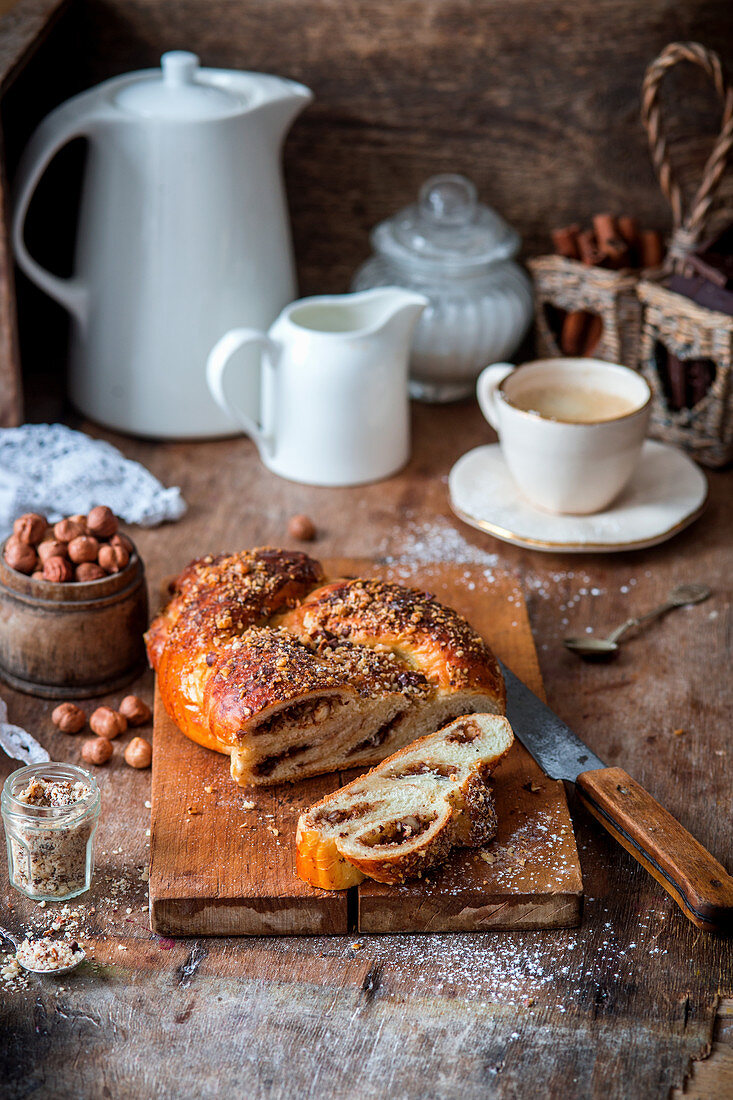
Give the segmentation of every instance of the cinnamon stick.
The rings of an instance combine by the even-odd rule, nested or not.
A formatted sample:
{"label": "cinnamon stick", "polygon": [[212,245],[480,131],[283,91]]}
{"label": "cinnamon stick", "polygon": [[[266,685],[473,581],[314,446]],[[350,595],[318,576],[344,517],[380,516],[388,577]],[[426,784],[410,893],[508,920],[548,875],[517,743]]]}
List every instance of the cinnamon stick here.
{"label": "cinnamon stick", "polygon": [[628,247],[620,234],[615,217],[609,213],[601,213],[593,216],[593,223],[598,250],[602,256],[606,257],[611,268],[619,269],[627,265],[629,260]]}
{"label": "cinnamon stick", "polygon": [[653,230],[645,230],[641,232],[640,251],[641,268],[652,268],[660,266],[664,257],[664,247],[662,235],[659,231]]}
{"label": "cinnamon stick", "polygon": [[601,317],[596,314],[587,314],[589,321],[586,329],[584,342],[581,353],[584,357],[591,355],[597,346],[601,338],[603,331],[603,322]]}
{"label": "cinnamon stick", "polygon": [[552,238],[554,247],[557,254],[566,258],[578,260],[580,256],[578,248],[578,235],[580,231],[580,227],[577,223],[569,226],[556,229],[552,231]]}
{"label": "cinnamon stick", "polygon": [[587,340],[587,332],[590,315],[584,311],[573,311],[566,314],[563,323],[560,338],[560,349],[567,356],[580,356],[584,354],[584,350]]}
{"label": "cinnamon stick", "polygon": [[601,253],[597,245],[595,234],[591,229],[578,233],[578,246],[580,254],[580,258],[583,263],[590,266],[606,266],[605,258]]}
{"label": "cinnamon stick", "polygon": [[638,219],[631,215],[620,215],[617,222],[619,234],[626,244],[630,254],[630,265],[635,268],[640,266],[640,230]]}

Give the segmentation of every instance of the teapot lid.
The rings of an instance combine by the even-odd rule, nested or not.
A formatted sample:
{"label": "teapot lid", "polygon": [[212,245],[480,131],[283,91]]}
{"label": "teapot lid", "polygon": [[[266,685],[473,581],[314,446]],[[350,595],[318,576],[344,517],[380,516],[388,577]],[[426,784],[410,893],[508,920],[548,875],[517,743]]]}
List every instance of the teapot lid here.
{"label": "teapot lid", "polygon": [[161,69],[137,74],[116,93],[115,102],[124,109],[143,117],[170,120],[201,120],[221,118],[239,113],[248,105],[246,97],[201,79],[200,60],[196,54],[185,51],[170,51],[161,55]]}
{"label": "teapot lid", "polygon": [[516,231],[496,212],[478,201],[476,188],[470,180],[460,174],[443,174],[430,177],[421,188],[418,200],[376,226],[372,234],[372,243],[375,250],[401,265],[435,274],[466,274],[498,261],[514,257],[520,249],[521,239]]}

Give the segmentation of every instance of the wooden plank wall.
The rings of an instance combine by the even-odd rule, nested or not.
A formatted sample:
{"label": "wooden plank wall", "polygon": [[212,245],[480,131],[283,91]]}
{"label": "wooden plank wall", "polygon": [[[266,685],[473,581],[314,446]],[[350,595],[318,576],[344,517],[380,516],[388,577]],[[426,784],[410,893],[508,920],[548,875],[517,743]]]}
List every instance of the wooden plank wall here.
{"label": "wooden plank wall", "polygon": [[[164,48],[196,49],[208,64],[277,72],[301,80],[315,91],[315,103],[296,124],[286,147],[287,176],[303,290],[342,291],[368,250],[368,229],[413,198],[423,180],[435,172],[462,171],[474,178],[483,199],[496,206],[522,233],[528,255],[546,250],[549,228],[603,209],[631,210],[651,225],[666,225],[669,215],[654,178],[639,117],[639,91],[645,67],[670,40],[696,39],[717,49],[733,68],[733,21],[728,0],[466,0],[176,0],[85,0],[86,51],[93,79],[152,63]],[[690,70],[671,81],[670,92],[686,104],[673,129],[682,139],[683,163],[699,167],[717,123],[717,106],[702,77]]]}
{"label": "wooden plank wall", "polygon": [[[727,0],[527,0],[71,0],[66,13],[13,88],[4,96],[3,119],[9,175],[29,132],[47,110],[77,90],[112,75],[157,63],[160,52],[172,48],[195,49],[206,64],[277,72],[305,82],[315,91],[316,101],[295,124],[285,147],[286,172],[302,292],[342,292],[369,250],[368,231],[379,220],[413,199],[421,183],[434,172],[459,170],[474,178],[483,200],[497,207],[523,233],[525,256],[545,251],[551,227],[605,209],[636,212],[647,225],[667,226],[669,215],[654,178],[639,117],[639,90],[646,64],[672,39],[696,39],[717,49],[733,69],[733,25]],[[21,350],[26,373],[32,370],[43,392],[62,391],[66,328],[64,315],[21,277],[19,281]],[[679,104],[671,132],[680,139],[680,166],[688,184],[699,171],[717,124],[717,108],[703,76],[690,68],[671,77],[668,99]],[[79,163],[70,152],[49,183],[31,229],[42,259],[64,272],[70,269]],[[49,0],[22,0],[17,11],[64,7]],[[733,207],[733,183],[726,192]]]}

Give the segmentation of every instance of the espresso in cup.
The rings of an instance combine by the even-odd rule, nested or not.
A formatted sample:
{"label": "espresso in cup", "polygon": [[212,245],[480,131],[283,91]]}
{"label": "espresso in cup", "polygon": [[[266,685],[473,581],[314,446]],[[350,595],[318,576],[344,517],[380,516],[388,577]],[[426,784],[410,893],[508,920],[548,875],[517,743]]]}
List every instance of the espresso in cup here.
{"label": "espresso in cup", "polygon": [[519,489],[535,505],[552,513],[587,514],[606,509],[625,488],[637,464],[648,425],[651,393],[645,379],[635,371],[599,360],[560,358],[532,362],[516,368],[510,364],[495,364],[483,370],[476,387],[483,414],[497,432],[505,460]]}

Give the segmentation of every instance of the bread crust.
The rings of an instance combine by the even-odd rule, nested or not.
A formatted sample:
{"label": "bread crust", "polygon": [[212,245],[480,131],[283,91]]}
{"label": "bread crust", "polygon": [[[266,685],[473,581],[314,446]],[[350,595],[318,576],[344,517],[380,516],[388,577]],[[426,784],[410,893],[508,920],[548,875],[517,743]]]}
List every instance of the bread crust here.
{"label": "bread crust", "polygon": [[[239,783],[275,782],[349,766],[373,763],[409,737],[414,721],[398,729],[406,714],[428,702],[442,719],[470,709],[503,712],[506,706],[503,681],[496,659],[480,637],[459,614],[424,592],[374,580],[344,580],[325,583],[321,564],[302,553],[265,547],[232,555],[208,556],[190,563],[174,583],[169,604],[152,623],[146,637],[150,662],[157,672],[162,702],[183,733],[204,746],[232,755],[232,774]],[[337,720],[337,707],[351,716],[356,748],[340,746],[329,763],[318,745],[345,725]],[[280,749],[273,734],[280,713],[279,726],[302,720],[307,732],[298,738],[285,737]],[[353,718],[362,708],[368,733],[360,742]],[[320,713],[330,716],[331,726],[324,728]],[[373,719],[368,719],[369,703],[373,703]]]}

